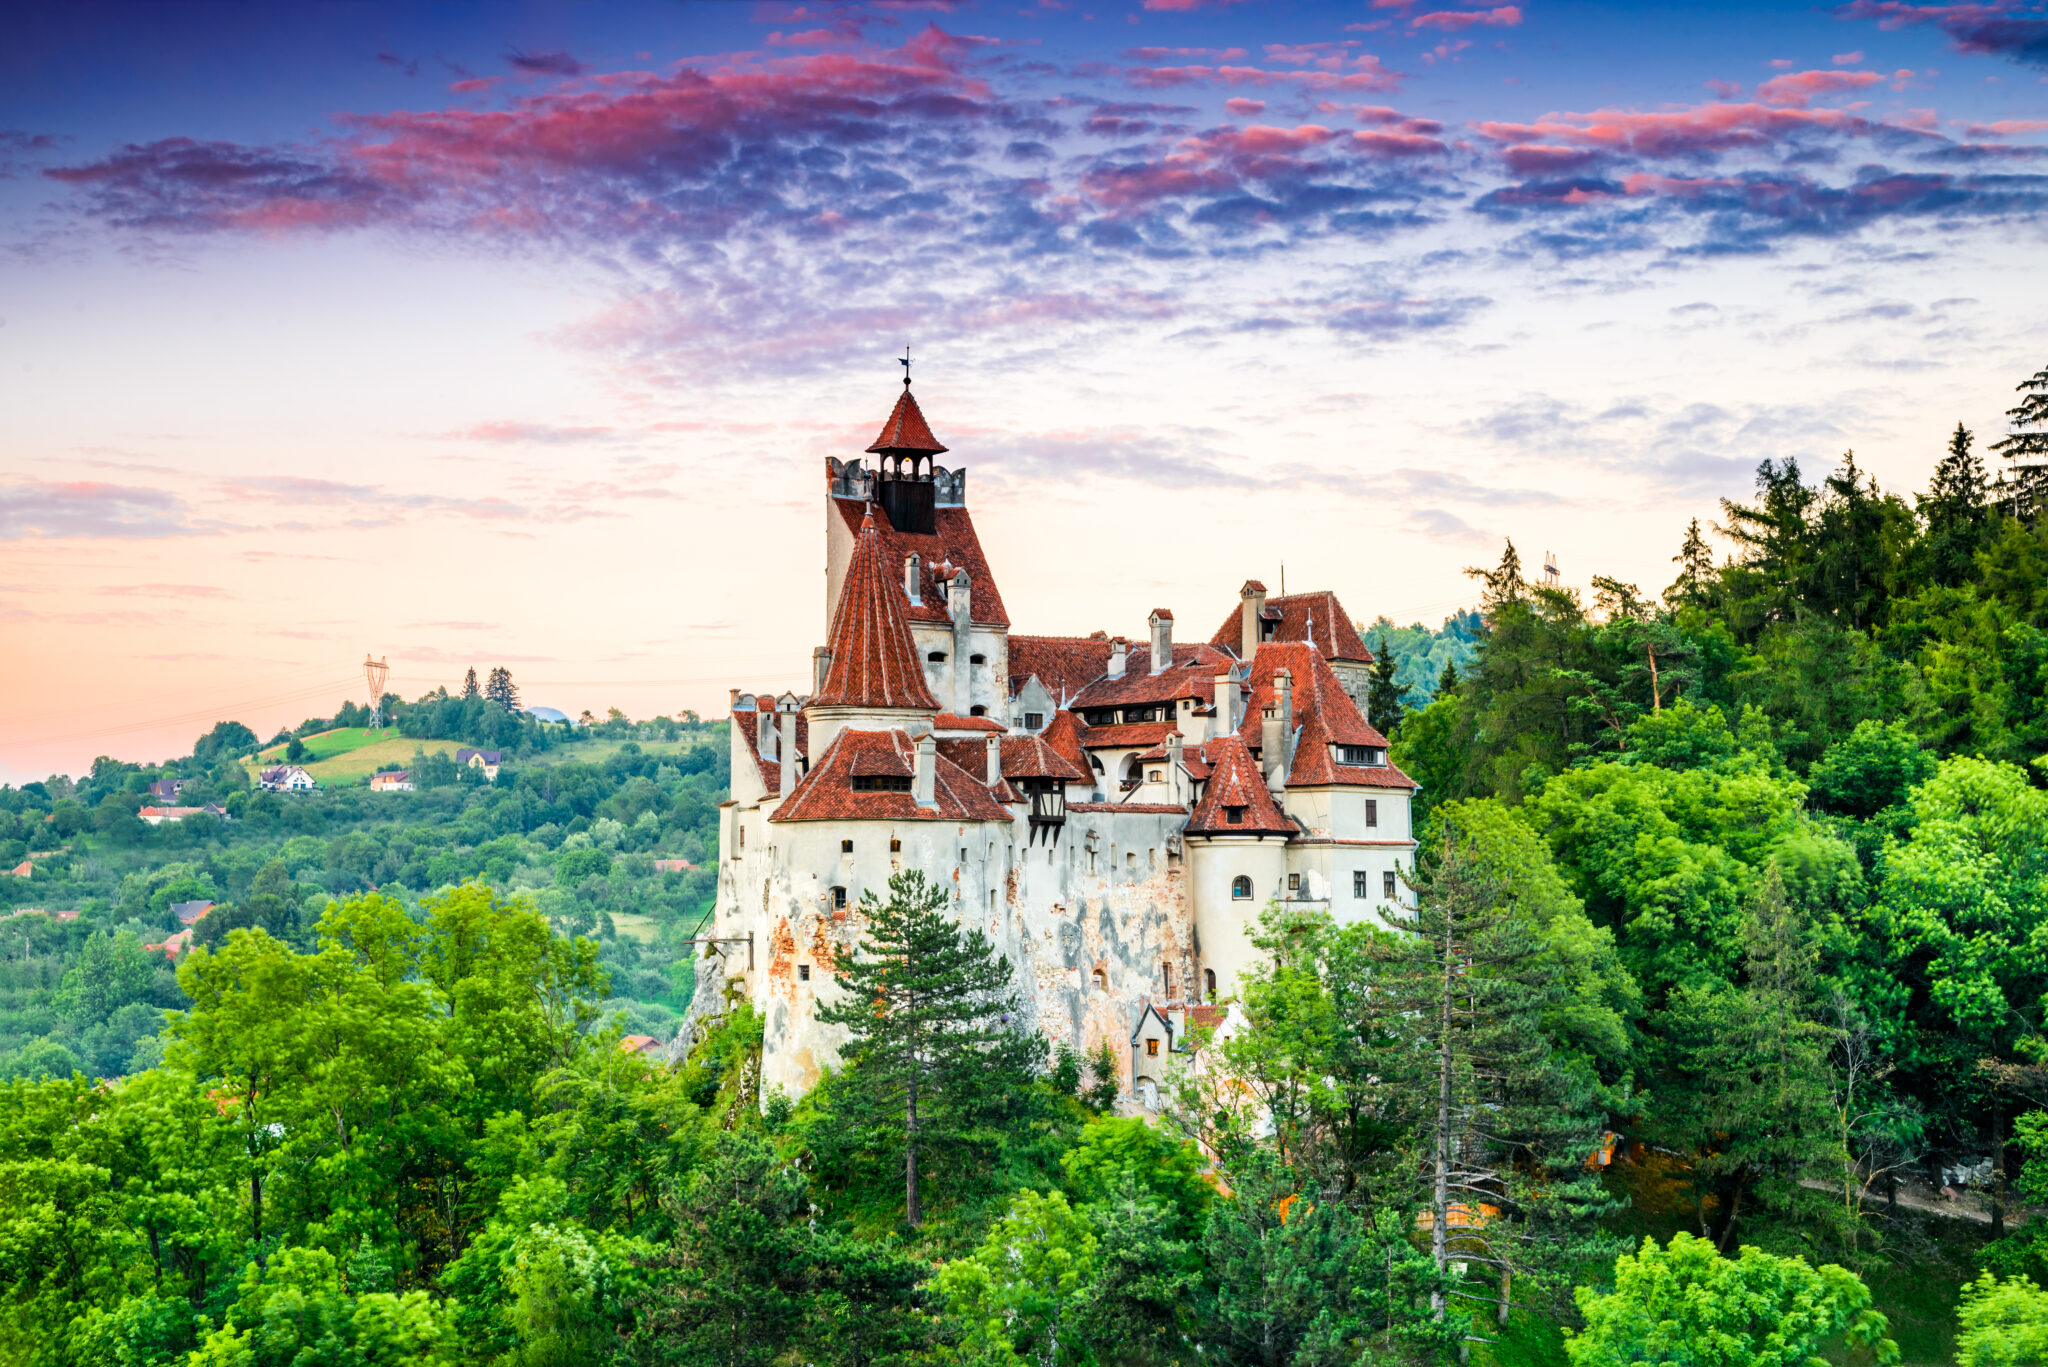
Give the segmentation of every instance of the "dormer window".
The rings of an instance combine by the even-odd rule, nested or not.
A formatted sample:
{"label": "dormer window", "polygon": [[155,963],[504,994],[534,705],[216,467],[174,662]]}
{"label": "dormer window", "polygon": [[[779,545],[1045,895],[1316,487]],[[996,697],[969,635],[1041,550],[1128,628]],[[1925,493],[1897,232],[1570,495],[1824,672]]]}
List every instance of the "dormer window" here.
{"label": "dormer window", "polygon": [[853,775],[851,781],[851,790],[858,792],[912,792],[912,778],[907,775]]}
{"label": "dormer window", "polygon": [[1353,745],[1337,745],[1337,762],[1342,765],[1352,767],[1379,767],[1385,763],[1383,750],[1377,747]]}
{"label": "dormer window", "polygon": [[1037,731],[1044,727],[1043,713],[1025,712],[1023,720],[1024,727],[1028,730]]}
{"label": "dormer window", "polygon": [[1242,825],[1244,818],[1244,806],[1229,806],[1225,808],[1226,824],[1233,825]]}

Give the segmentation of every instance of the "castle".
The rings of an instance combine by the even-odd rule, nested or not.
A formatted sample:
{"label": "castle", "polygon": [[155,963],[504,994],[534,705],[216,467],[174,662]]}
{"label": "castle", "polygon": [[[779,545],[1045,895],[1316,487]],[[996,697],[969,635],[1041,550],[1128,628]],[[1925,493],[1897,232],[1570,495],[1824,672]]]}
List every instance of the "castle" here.
{"label": "castle", "polygon": [[1016,635],[967,508],[965,470],[950,470],[906,380],[866,463],[826,459],[827,643],[815,650],[810,694],[732,691],[732,798],[722,806],[713,953],[699,966],[698,1011],[742,993],[765,1017],[761,1090],[802,1094],[834,1063],[842,1032],[817,1022],[819,998],[836,992],[832,964],[861,940],[860,894],[886,895],[889,876],[909,867],[950,888],[958,917],[981,927],[1012,964],[1029,1022],[1051,1040],[1090,1055],[1104,1039],[1129,1066],[1122,1083],[1137,1105],[1154,1106],[1170,1060],[1192,1025],[1214,1023],[1256,953],[1248,935],[1272,898],[1326,910],[1341,922],[1379,915],[1412,897],[1399,873],[1413,861],[1410,806],[1416,785],[1393,764],[1364,707],[1371,656],[1333,592],[1274,597],[1252,580],[1208,641],[1176,642],[1173,612],[1153,610],[1143,639]]}

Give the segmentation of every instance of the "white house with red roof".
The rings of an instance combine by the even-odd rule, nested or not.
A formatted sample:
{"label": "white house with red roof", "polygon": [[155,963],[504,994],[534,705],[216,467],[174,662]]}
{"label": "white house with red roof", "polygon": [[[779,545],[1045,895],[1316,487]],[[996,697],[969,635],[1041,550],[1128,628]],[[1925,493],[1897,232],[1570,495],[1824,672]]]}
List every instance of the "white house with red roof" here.
{"label": "white house with red roof", "polygon": [[827,642],[813,651],[810,693],[732,690],[732,795],[722,810],[713,954],[699,974],[697,1009],[711,1011],[737,986],[764,1015],[763,1089],[802,1093],[834,1062],[843,1033],[816,1020],[818,1002],[836,992],[832,965],[862,938],[861,895],[883,897],[896,870],[921,869],[1012,963],[1031,1024],[1085,1056],[1105,1039],[1130,1060],[1124,1083],[1134,1098],[1156,1097],[1189,1026],[1213,1026],[1257,953],[1249,934],[1274,899],[1326,911],[1341,922],[1386,917],[1412,900],[1401,874],[1412,865],[1411,780],[1394,766],[1363,708],[1371,655],[1333,592],[1273,597],[1249,580],[1230,619],[1208,642],[1176,643],[1173,612],[1155,608],[1140,639],[1014,635],[967,506],[965,473],[935,463],[944,452],[906,384],[869,454],[876,462],[826,460]]}

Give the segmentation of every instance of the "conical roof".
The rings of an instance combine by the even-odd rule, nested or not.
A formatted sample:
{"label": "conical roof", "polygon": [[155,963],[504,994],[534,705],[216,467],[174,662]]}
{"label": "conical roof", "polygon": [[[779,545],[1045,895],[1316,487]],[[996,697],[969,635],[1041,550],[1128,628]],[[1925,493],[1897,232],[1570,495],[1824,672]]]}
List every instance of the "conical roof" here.
{"label": "conical roof", "polygon": [[938,703],[927,686],[903,608],[903,590],[883,564],[880,535],[871,511],[864,519],[843,582],[830,636],[831,661],[822,687],[810,700],[810,705],[938,710]]}
{"label": "conical roof", "polygon": [[866,450],[870,453],[887,454],[938,454],[948,450],[934,436],[906,382],[905,388],[875,442]]}

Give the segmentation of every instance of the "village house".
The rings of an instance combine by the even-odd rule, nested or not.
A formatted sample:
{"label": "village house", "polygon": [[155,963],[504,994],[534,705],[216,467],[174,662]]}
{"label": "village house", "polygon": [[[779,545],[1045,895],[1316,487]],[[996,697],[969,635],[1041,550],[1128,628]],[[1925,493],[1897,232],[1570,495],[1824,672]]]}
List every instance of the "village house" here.
{"label": "village house", "polygon": [[407,770],[394,770],[375,773],[368,782],[370,790],[376,792],[414,791],[415,786],[411,772]]}
{"label": "village house", "polygon": [[141,945],[145,951],[161,950],[171,962],[175,963],[180,957],[190,949],[193,932],[192,928],[188,927],[168,937],[165,941]]}
{"label": "village house", "polygon": [[182,924],[190,925],[196,922],[217,904],[210,900],[192,900],[170,904],[170,909]]}
{"label": "village house", "polygon": [[280,792],[311,791],[317,789],[318,783],[303,767],[296,765],[278,765],[263,769],[259,776],[258,785],[263,791]]}
{"label": "village house", "polygon": [[181,791],[191,780],[174,778],[155,781],[148,786],[147,795],[151,798],[174,802]]}
{"label": "village house", "polygon": [[1388,918],[1410,903],[1412,781],[1392,764],[1364,706],[1371,655],[1333,592],[1272,596],[1258,580],[1245,581],[1221,628],[1205,641],[1176,641],[1174,611],[1158,607],[1133,636],[1035,636],[1015,632],[968,508],[966,471],[950,468],[907,384],[864,461],[825,460],[827,642],[813,650],[809,691],[731,691],[732,790],[722,814],[712,956],[701,967],[695,1010],[711,1014],[735,990],[763,1013],[762,1092],[802,1093],[836,1062],[843,1031],[818,1021],[818,1006],[837,992],[832,966],[860,940],[862,894],[886,897],[893,872],[917,869],[946,891],[955,916],[982,929],[1014,967],[1029,1025],[1086,1056],[1105,1040],[1127,1064],[1121,1085],[1140,1106],[1152,1106],[1191,1030],[1223,1024],[1222,1008],[1258,955],[1250,937],[1269,902],[1325,912],[1341,922]]}
{"label": "village house", "polygon": [[137,816],[146,823],[153,826],[160,825],[167,821],[179,821],[196,816],[209,816],[227,820],[227,811],[216,804],[209,803],[202,806],[176,806],[170,807],[144,806],[138,810]]}
{"label": "village house", "polygon": [[459,766],[467,766],[480,770],[488,781],[495,781],[499,771],[501,760],[501,751],[469,748],[459,748],[455,753],[455,763]]}

